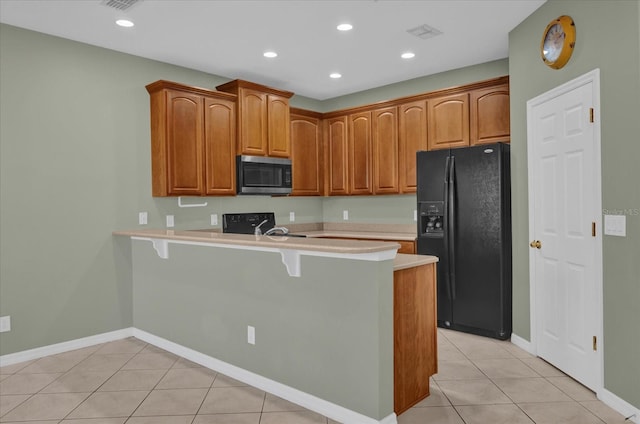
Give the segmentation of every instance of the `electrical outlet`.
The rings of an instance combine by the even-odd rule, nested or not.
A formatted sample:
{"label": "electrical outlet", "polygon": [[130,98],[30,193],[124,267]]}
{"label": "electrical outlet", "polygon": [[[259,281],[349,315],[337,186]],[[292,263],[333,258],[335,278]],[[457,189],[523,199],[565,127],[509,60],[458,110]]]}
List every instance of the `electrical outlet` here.
{"label": "electrical outlet", "polygon": [[11,329],[11,323],[10,316],[3,316],[5,317],[0,317],[0,332],[9,332]]}
{"label": "electrical outlet", "polygon": [[252,326],[248,326],[247,329],[247,342],[250,344],[255,345],[255,328]]}
{"label": "electrical outlet", "polygon": [[167,215],[166,218],[166,227],[169,228],[175,227],[174,226],[174,215]]}
{"label": "electrical outlet", "polygon": [[343,210],[343,220],[348,220],[349,218],[349,214],[348,210]]}
{"label": "electrical outlet", "polygon": [[139,225],[147,225],[148,221],[148,216],[147,212],[139,212]]}
{"label": "electrical outlet", "polygon": [[218,218],[217,214],[211,214],[211,221],[210,221],[212,226],[218,225]]}
{"label": "electrical outlet", "polygon": [[289,215],[289,220],[290,222],[294,222],[295,220],[295,212],[290,212]]}
{"label": "electrical outlet", "polygon": [[414,222],[417,222],[417,211],[418,210],[414,209],[413,214],[413,218]]}

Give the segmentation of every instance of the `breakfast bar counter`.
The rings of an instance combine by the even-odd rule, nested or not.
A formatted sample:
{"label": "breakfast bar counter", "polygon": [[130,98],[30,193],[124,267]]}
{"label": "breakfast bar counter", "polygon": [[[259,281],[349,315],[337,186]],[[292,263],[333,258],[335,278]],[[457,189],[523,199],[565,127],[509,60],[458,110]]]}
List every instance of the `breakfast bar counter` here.
{"label": "breakfast bar counter", "polygon": [[275,237],[196,231],[150,229],[114,232],[114,236],[130,238],[133,293],[133,321],[137,337],[208,367],[341,422],[369,424],[396,424],[396,414],[428,395],[429,377],[435,372],[436,360],[435,337],[435,257],[396,254],[399,244],[386,241],[368,241],[304,237]]}

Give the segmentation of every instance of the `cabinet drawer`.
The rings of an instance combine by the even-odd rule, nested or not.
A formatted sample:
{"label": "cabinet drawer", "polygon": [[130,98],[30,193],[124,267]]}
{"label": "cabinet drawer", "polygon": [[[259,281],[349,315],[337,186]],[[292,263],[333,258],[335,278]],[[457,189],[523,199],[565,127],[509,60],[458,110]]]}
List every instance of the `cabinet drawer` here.
{"label": "cabinet drawer", "polygon": [[415,254],[416,252],[415,245],[415,241],[395,241],[401,245],[401,246],[398,251],[398,253],[409,254]]}

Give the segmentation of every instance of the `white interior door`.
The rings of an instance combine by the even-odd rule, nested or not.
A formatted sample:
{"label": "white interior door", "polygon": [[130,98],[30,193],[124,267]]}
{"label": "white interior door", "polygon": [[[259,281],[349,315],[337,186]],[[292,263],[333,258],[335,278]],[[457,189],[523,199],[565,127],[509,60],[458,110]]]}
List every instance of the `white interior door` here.
{"label": "white interior door", "polygon": [[530,261],[532,293],[532,341],[538,355],[596,392],[602,385],[601,339],[602,325],[602,288],[600,219],[601,215],[599,126],[595,118],[599,91],[599,73],[595,72],[566,84],[528,102],[529,199],[531,249]]}

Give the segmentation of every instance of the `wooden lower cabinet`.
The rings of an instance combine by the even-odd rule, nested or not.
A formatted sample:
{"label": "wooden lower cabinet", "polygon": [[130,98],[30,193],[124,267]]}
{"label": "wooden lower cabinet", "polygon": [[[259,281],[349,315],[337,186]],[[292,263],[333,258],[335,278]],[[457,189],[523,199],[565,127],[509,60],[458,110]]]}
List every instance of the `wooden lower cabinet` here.
{"label": "wooden lower cabinet", "polygon": [[394,272],[394,404],[394,411],[398,415],[407,410],[429,395],[429,385],[430,377],[437,372],[436,286],[436,264],[429,264],[411,268],[399,270]]}

